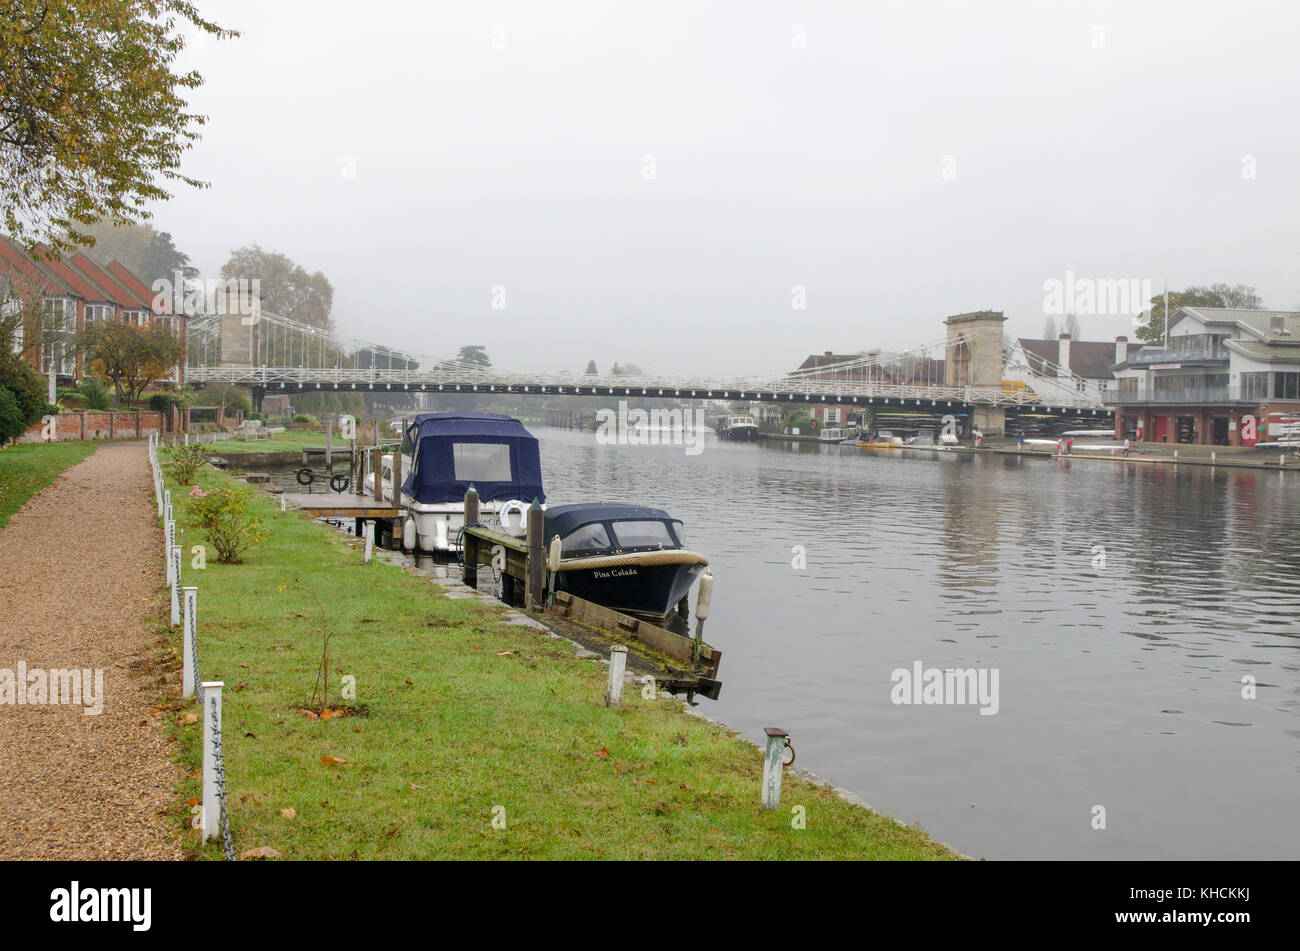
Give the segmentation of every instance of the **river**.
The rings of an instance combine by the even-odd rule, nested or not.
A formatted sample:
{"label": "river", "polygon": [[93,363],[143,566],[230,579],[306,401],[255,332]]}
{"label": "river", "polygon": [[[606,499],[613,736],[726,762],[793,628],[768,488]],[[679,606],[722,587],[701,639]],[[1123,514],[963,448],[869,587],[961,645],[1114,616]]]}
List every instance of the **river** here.
{"label": "river", "polygon": [[[617,499],[656,505],[685,520],[690,546],[710,556],[716,580],[706,639],[723,650],[721,698],[702,709],[758,741],[766,725],[789,729],[800,763],[968,855],[989,858],[1297,858],[1300,852],[1300,597],[1299,474],[950,453],[878,452],[806,443],[707,444],[695,455],[678,446],[600,445],[592,433],[537,428],[550,503]],[[997,706],[893,703],[893,672],[922,667],[997,670]]]}

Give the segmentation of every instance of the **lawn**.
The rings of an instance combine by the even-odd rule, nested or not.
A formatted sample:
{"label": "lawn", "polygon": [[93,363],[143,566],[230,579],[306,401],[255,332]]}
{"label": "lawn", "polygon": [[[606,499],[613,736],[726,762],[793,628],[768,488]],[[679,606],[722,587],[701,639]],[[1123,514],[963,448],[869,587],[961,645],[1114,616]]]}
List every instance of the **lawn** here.
{"label": "lawn", "polygon": [[[293,511],[283,515],[271,497],[255,492],[252,507],[275,530],[272,539],[248,553],[242,565],[186,566],[183,583],[199,586],[198,657],[203,679],[224,681],[224,750],[236,852],[269,845],[288,859],[546,858],[763,859],[923,859],[955,857],[920,831],[842,801],[828,790],[787,775],[779,812],[760,810],[761,753],[725,731],[685,714],[678,703],[627,689],[619,712],[604,707],[606,667],[577,657],[571,644],[507,622],[503,608],[443,597],[429,579],[377,559],[368,567],[346,537]],[[192,704],[169,712],[185,774],[172,819],[180,825],[189,817],[188,798],[200,796],[200,727],[183,721]],[[156,659],[178,683],[179,633],[162,634]],[[329,708],[345,708],[350,715],[317,719],[324,706],[317,679],[322,665],[328,672]],[[186,829],[185,849],[201,858],[219,858],[216,844],[198,848],[197,833]],[[185,525],[189,490],[170,483],[180,525]],[[229,478],[206,465],[197,479],[207,489]],[[355,678],[355,700],[340,700],[343,677]],[[182,541],[187,551],[202,538],[191,526]],[[802,807],[806,828],[795,828],[795,806]]]}
{"label": "lawn", "polygon": [[[233,452],[301,451],[303,448],[326,447],[326,433],[320,432],[298,430],[275,434],[265,439],[235,439],[223,440],[210,445],[213,453]],[[349,443],[336,432],[334,442],[335,449],[346,449]]]}
{"label": "lawn", "polygon": [[16,512],[35,494],[52,483],[63,470],[82,461],[96,450],[97,443],[93,441],[66,442],[12,445],[0,451],[0,529],[4,528],[10,517]]}

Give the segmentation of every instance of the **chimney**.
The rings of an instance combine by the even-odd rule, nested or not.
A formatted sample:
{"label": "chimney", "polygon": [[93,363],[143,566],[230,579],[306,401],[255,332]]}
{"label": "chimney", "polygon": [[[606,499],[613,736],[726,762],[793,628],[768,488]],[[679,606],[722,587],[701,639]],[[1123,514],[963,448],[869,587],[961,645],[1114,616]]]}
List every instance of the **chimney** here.
{"label": "chimney", "polygon": [[1121,335],[1116,338],[1115,355],[1114,363],[1119,364],[1126,362],[1127,356],[1127,337]]}
{"label": "chimney", "polygon": [[1063,333],[1059,335],[1058,346],[1058,360],[1056,361],[1059,367],[1068,374],[1070,371],[1070,347],[1071,335],[1067,333]]}
{"label": "chimney", "polygon": [[829,358],[833,356],[833,351],[824,351],[824,356]]}

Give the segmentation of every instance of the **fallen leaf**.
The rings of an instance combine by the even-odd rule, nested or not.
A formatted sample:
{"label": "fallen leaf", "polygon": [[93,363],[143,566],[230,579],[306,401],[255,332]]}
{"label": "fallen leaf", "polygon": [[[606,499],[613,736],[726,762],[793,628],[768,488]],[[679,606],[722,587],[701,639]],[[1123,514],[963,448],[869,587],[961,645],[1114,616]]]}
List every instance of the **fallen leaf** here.
{"label": "fallen leaf", "polygon": [[500,651],[496,652],[496,656],[506,656],[515,655],[516,651]]}
{"label": "fallen leaf", "polygon": [[187,800],[187,805],[192,806],[199,805],[201,801],[199,797],[189,797]]}
{"label": "fallen leaf", "polygon": [[329,756],[320,757],[321,764],[326,766],[347,764],[349,761],[345,759]]}
{"label": "fallen leaf", "polygon": [[407,678],[405,681],[406,685],[411,686],[413,686],[413,682],[411,679]]}
{"label": "fallen leaf", "polygon": [[602,746],[599,750],[594,751],[596,755],[602,758],[608,758],[608,752],[606,747]]}
{"label": "fallen leaf", "polygon": [[271,859],[278,859],[282,857],[278,851],[269,846],[263,846],[240,853],[239,860]]}
{"label": "fallen leaf", "polygon": [[313,711],[305,709],[300,709],[298,712],[302,715],[314,719],[319,719],[319,715]]}
{"label": "fallen leaf", "polygon": [[423,787],[413,782],[409,783],[411,790],[415,790],[423,788]]}
{"label": "fallen leaf", "polygon": [[183,714],[181,721],[182,725],[191,725],[198,722],[198,715],[192,712],[188,712]]}
{"label": "fallen leaf", "polygon": [[235,692],[240,692],[246,688],[246,684],[241,682],[234,687]]}
{"label": "fallen leaf", "polygon": [[286,819],[291,820],[296,818],[296,810],[292,807],[288,807],[280,810],[280,815]]}
{"label": "fallen leaf", "polygon": [[155,713],[177,709],[178,705],[174,703],[170,703],[149,708],[148,713]]}

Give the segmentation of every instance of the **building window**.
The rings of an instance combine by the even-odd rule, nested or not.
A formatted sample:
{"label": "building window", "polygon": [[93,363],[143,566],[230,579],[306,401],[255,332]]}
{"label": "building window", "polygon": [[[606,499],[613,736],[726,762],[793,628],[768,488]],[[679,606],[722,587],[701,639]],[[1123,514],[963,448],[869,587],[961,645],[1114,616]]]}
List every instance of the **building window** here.
{"label": "building window", "polygon": [[824,421],[828,424],[838,424],[840,421],[840,410],[837,406],[836,408],[826,408],[824,414]]}
{"label": "building window", "polygon": [[1300,373],[1292,372],[1279,372],[1274,374],[1273,399],[1300,399]]}
{"label": "building window", "polygon": [[41,373],[48,373],[52,360],[56,365],[56,372],[62,375],[75,376],[75,358],[73,345],[77,328],[77,310],[75,301],[69,298],[47,298],[44,303],[41,355]]}
{"label": "building window", "polygon": [[1269,384],[1269,374],[1265,372],[1242,372],[1240,390],[1242,399],[1251,399],[1264,400],[1268,398]]}
{"label": "building window", "polygon": [[1138,378],[1122,378],[1117,381],[1118,385],[1118,393],[1121,398],[1129,398],[1134,399],[1138,396],[1139,382]]}
{"label": "building window", "polygon": [[114,315],[114,310],[113,305],[107,304],[88,304],[85,308],[85,322],[87,327],[96,322],[110,320]]}

